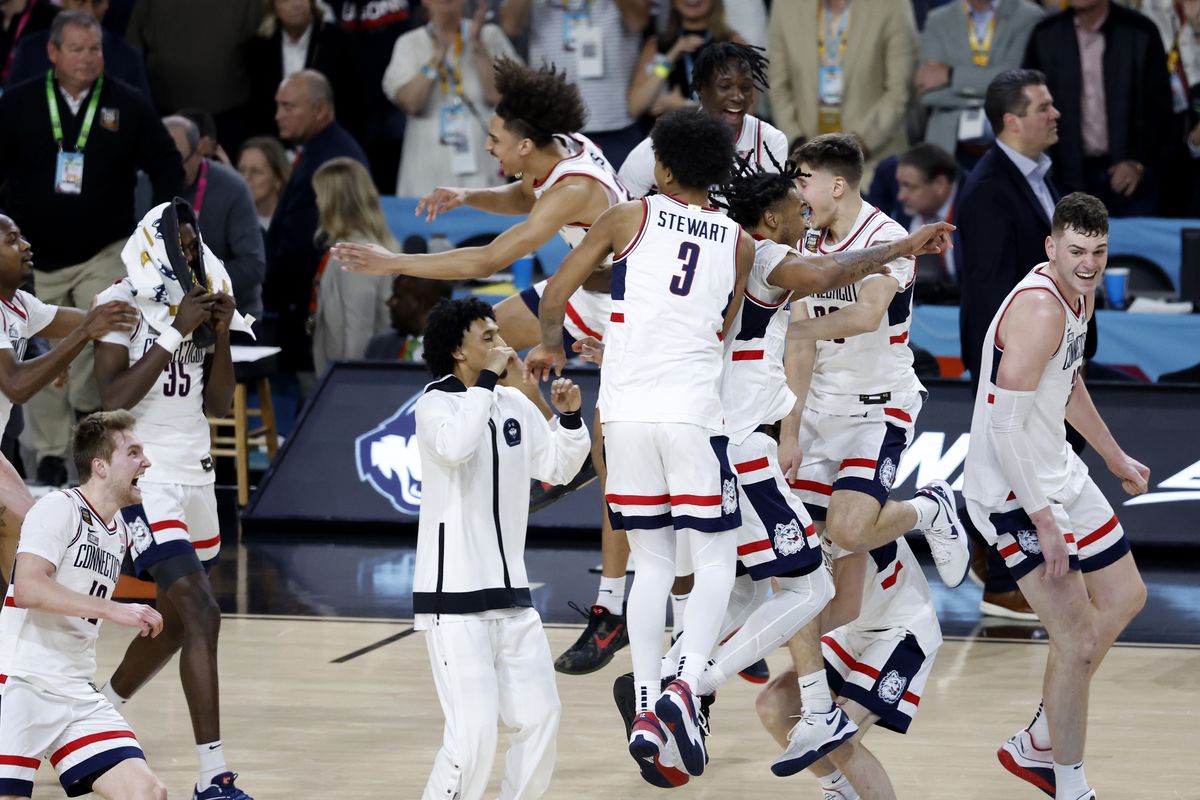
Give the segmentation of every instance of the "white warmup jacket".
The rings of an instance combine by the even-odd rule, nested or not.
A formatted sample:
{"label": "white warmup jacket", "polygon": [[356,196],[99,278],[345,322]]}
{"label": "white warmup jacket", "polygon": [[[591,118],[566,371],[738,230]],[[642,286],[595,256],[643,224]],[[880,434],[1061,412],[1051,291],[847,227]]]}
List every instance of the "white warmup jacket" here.
{"label": "white warmup jacket", "polygon": [[[414,579],[414,614],[471,614],[532,606],[524,557],[531,478],[562,485],[577,474],[590,450],[590,436],[577,413],[548,423],[532,402],[517,390],[499,385],[467,387],[452,374],[428,385],[415,410],[422,475],[422,496]],[[490,384],[495,377],[486,371],[482,383]]]}

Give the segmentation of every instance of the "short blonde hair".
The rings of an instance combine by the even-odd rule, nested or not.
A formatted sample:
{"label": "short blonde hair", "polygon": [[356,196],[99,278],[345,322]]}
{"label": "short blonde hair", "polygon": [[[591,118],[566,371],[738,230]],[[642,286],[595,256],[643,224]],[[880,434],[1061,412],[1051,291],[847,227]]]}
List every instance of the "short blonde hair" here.
{"label": "short blonde hair", "polygon": [[97,458],[110,463],[116,445],[115,433],[133,431],[136,421],[134,415],[125,409],[113,411],[101,411],[90,414],[78,423],[74,433],[73,446],[73,457],[81,483],[86,483],[92,476],[92,461]]}

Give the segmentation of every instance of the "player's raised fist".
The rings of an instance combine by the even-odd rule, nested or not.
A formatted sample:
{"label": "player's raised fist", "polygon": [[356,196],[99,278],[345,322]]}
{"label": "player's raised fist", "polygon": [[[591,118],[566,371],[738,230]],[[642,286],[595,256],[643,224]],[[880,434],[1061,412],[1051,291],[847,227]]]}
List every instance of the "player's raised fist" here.
{"label": "player's raised fist", "polygon": [[560,413],[571,413],[579,411],[581,404],[581,393],[579,387],[571,380],[567,378],[558,378],[551,384],[551,402]]}
{"label": "player's raised fist", "polygon": [[84,330],[90,339],[97,340],[106,334],[115,330],[132,330],[136,327],[139,317],[139,312],[129,303],[116,300],[97,305],[94,300],[92,306],[84,320],[83,325]]}

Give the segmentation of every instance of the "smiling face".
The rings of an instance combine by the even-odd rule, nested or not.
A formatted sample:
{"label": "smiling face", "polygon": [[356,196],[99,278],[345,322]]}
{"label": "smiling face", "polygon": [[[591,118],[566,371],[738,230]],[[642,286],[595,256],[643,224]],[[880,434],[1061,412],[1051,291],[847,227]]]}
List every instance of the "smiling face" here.
{"label": "smiling face", "polygon": [[711,114],[725,121],[736,135],[741,129],[745,117],[756,104],[756,89],[750,70],[744,62],[731,62],[728,68],[717,72],[709,84],[700,87],[699,97],[702,107]]}
{"label": "smiling face", "polygon": [[23,237],[19,228],[11,218],[0,214],[0,290],[14,291],[27,281],[32,273],[33,261],[33,253],[30,243]]}
{"label": "smiling face", "polygon": [[485,147],[488,153],[499,162],[503,174],[509,177],[516,177],[524,173],[525,159],[535,149],[532,140],[515,135],[506,127],[504,119],[497,114],[493,114],[490,121]]}
{"label": "smiling face", "polygon": [[1068,226],[1059,233],[1046,238],[1046,250],[1055,280],[1070,300],[1075,296],[1093,294],[1098,286],[1106,266],[1108,253],[1108,233],[1086,235]]}
{"label": "smiling face", "polygon": [[808,207],[809,219],[808,224],[812,229],[825,229],[832,225],[837,216],[839,198],[844,195],[847,185],[845,180],[824,169],[815,169],[806,163],[801,163],[800,170],[808,175],[799,175],[798,180],[803,201]]}
{"label": "smiling face", "polygon": [[775,231],[771,236],[777,242],[794,246],[803,236],[806,228],[804,216],[805,204],[800,189],[794,184],[786,196],[768,209],[767,213],[775,217]]}

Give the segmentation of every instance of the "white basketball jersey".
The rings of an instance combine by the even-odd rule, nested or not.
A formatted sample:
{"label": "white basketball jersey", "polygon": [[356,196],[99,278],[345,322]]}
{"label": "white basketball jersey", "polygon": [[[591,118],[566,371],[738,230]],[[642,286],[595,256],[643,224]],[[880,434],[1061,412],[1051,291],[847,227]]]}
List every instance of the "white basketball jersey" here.
{"label": "white basketball jersey", "polygon": [[[870,551],[864,580],[862,605],[859,616],[841,629],[862,633],[874,634],[892,632],[902,636],[905,630],[912,632],[927,655],[933,653],[942,642],[942,635],[930,589],[921,567],[904,538],[900,537],[896,541]],[[822,543],[830,549],[831,559],[837,559],[851,554],[826,539]]]}
{"label": "white basketball jersey", "polygon": [[[39,300],[31,294],[22,290],[17,290],[11,302],[0,298],[0,319],[3,323],[4,328],[0,335],[0,349],[9,349],[13,351],[14,359],[19,362],[23,360],[29,338],[39,332],[52,323],[58,310],[56,306],[48,305]],[[0,432],[5,429],[11,414],[13,403],[7,396],[0,392]]]}
{"label": "white basketball jersey", "polygon": [[1066,486],[1076,460],[1065,434],[1066,405],[1082,367],[1088,323],[1086,307],[1082,298],[1075,307],[1068,303],[1048,272],[1048,265],[1044,262],[1026,275],[1009,294],[992,320],[982,351],[980,383],[973,411],[970,442],[964,473],[964,495],[986,506],[994,506],[1008,499],[1011,489],[1001,470],[991,424],[996,378],[1003,351],[998,338],[999,327],[1007,310],[1017,295],[1026,291],[1047,291],[1057,298],[1064,308],[1064,323],[1060,345],[1044,369],[1036,390],[1033,408],[1025,424],[1040,486],[1047,496],[1052,496]]}
{"label": "white basketball jersey", "polygon": [[[901,284],[878,327],[870,332],[840,339],[816,341],[817,352],[807,406],[824,413],[841,414],[860,407],[859,397],[892,392],[915,392],[923,389],[912,368],[914,358],[907,344],[912,311],[912,289],[915,278],[915,258],[905,257],[889,263],[890,276]],[[906,237],[907,231],[869,203],[863,202],[858,217],[845,239],[835,245],[825,245],[826,231],[809,231],[803,243],[802,255],[810,257],[838,252],[860,250]],[[886,276],[871,275],[848,286],[801,298],[810,316],[816,319],[854,304],[867,281],[880,280]]]}
{"label": "white basketball jersey", "polygon": [[[48,494],[34,504],[23,522],[17,553],[42,557],[56,566],[55,582],[73,592],[98,597],[110,597],[119,579],[121,564],[129,544],[129,533],[119,512],[111,522],[102,519],[78,488]],[[87,697],[95,692],[88,684],[96,672],[95,647],[101,620],[78,618],[15,607],[15,588],[10,585],[0,616],[0,674],[20,677],[67,696]]]}
{"label": "white basketball jersey", "polygon": [[[559,161],[541,182],[535,182],[533,186],[535,197],[539,199],[560,181],[568,177],[581,176],[597,181],[605,190],[610,206],[629,200],[630,196],[618,177],[616,172],[601,151],[591,140],[579,133],[554,137],[572,154]],[[572,222],[560,229],[560,235],[572,249],[577,246],[586,235],[589,225],[581,222]]]}
{"label": "white basketball jersey", "polygon": [[635,239],[613,260],[612,311],[601,374],[600,406],[602,422],[671,422],[695,424],[714,431],[723,430],[720,384],[723,347],[720,339],[724,313],[735,287],[740,227],[716,209],[691,206],[664,194],[643,198],[644,219]]}
{"label": "white basketball jersey", "polygon": [[760,425],[773,423],[790,413],[797,398],[787,385],[783,364],[783,355],[788,321],[787,302],[792,292],[769,284],[768,278],[779,263],[796,252],[793,248],[756,236],[755,262],[747,282],[744,300],[725,343],[721,390],[721,400],[725,415],[726,431],[732,443],[739,444]]}
{"label": "white basketball jersey", "polygon": [[[136,432],[152,465],[145,474],[146,481],[188,485],[207,485],[215,482],[209,428],[203,408],[204,381],[203,366],[206,352],[195,346],[189,334],[177,347],[158,381],[132,410],[137,420]],[[122,346],[128,350],[130,367],[134,365],[154,346],[160,332],[142,315],[134,332],[114,331],[102,337],[101,341]],[[98,294],[97,301],[122,300],[140,308],[126,278]]]}

